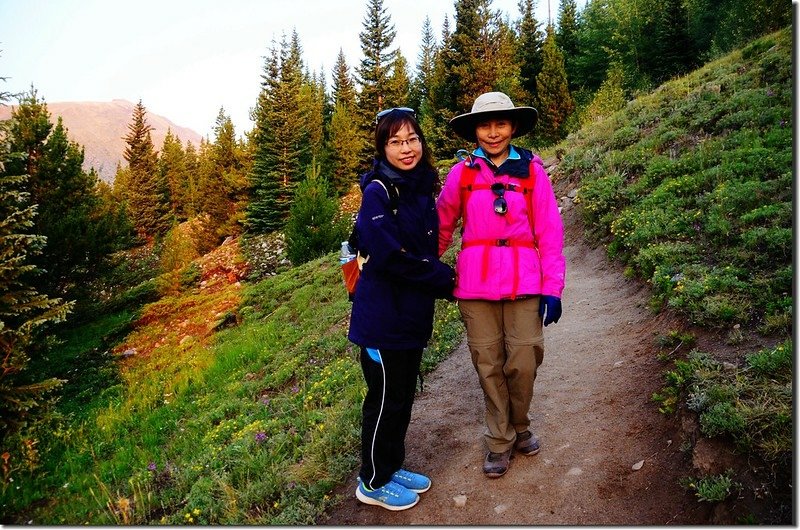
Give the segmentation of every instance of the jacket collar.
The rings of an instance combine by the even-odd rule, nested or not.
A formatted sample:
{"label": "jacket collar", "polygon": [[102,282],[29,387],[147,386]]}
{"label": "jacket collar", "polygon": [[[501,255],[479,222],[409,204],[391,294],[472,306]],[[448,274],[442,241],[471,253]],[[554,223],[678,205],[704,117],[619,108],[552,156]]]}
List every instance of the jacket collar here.
{"label": "jacket collar", "polygon": [[483,150],[479,147],[474,150],[472,155],[484,161],[489,169],[497,176],[505,175],[518,178],[525,178],[530,176],[530,162],[533,156],[531,151],[523,148],[510,145],[509,157],[498,167],[487,157]]}

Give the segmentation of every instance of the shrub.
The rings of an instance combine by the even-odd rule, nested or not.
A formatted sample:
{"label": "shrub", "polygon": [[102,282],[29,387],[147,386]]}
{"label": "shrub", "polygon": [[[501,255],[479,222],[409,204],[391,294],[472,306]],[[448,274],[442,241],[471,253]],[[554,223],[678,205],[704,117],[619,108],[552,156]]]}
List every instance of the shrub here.
{"label": "shrub", "polygon": [[200,256],[190,233],[180,225],[175,225],[165,236],[159,259],[160,263],[160,271],[167,272],[182,268],[187,265],[193,260]]}
{"label": "shrub", "polygon": [[338,204],[336,199],[328,195],[328,185],[325,179],[317,177],[310,177],[299,183],[294,197],[285,231],[287,246],[287,254],[293,265],[301,264],[331,252],[337,248],[342,240],[347,237],[347,227],[344,219],[338,217]]}
{"label": "shrub", "polygon": [[659,393],[654,394],[653,399],[661,404],[661,412],[673,412],[677,409],[679,396],[685,392],[687,407],[698,414],[702,433],[707,437],[730,436],[739,448],[759,455],[768,462],[784,463],[790,458],[793,447],[792,416],[792,344],[790,339],[781,343],[748,356],[746,368],[724,368],[708,354],[696,351],[691,352],[685,360],[676,360],[674,368],[665,374],[665,385]]}
{"label": "shrub", "polygon": [[722,502],[731,495],[732,490],[740,488],[742,485],[732,480],[733,470],[729,470],[724,474],[693,479],[691,478],[682,481],[685,488],[694,492],[700,502]]}
{"label": "shrub", "polygon": [[775,348],[769,349],[763,349],[756,353],[752,354],[746,356],[747,363],[753,370],[758,375],[762,377],[771,377],[775,374],[782,373],[790,373],[792,368],[793,359],[792,357],[793,349],[790,344],[779,344]]}

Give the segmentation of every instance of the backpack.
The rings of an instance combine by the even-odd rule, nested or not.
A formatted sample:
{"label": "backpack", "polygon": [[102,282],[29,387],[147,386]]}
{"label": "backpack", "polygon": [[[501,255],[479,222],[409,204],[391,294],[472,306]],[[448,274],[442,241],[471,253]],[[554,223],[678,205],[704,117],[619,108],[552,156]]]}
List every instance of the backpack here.
{"label": "backpack", "polygon": [[[341,266],[345,285],[348,295],[348,299],[352,302],[363,265],[369,258],[369,256],[361,253],[359,238],[354,222],[353,227],[347,241],[343,242],[342,255],[342,260],[347,260],[342,262]],[[399,192],[397,188],[389,179],[382,175],[375,173],[367,185],[373,181],[377,181],[385,190],[389,199],[390,208],[396,216],[399,200]],[[348,254],[344,256],[345,250],[345,243]]]}

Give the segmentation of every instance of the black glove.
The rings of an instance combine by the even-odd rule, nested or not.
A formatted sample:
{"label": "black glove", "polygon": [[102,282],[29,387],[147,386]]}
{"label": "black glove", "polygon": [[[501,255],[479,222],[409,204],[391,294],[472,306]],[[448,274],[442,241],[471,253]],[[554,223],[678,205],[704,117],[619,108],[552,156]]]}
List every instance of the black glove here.
{"label": "black glove", "polygon": [[562,306],[560,298],[552,295],[540,295],[539,316],[543,318],[543,324],[545,327],[552,323],[557,323],[562,313]]}
{"label": "black glove", "polygon": [[450,267],[451,276],[450,281],[445,288],[443,293],[436,298],[442,298],[448,301],[452,302],[456,300],[453,294],[455,288],[456,280],[456,274],[454,268]]}
{"label": "black glove", "polygon": [[439,261],[437,265],[436,284],[428,288],[427,291],[432,294],[437,299],[444,299],[450,301],[454,301],[453,293],[455,286],[456,273],[454,269],[449,265],[443,262]]}

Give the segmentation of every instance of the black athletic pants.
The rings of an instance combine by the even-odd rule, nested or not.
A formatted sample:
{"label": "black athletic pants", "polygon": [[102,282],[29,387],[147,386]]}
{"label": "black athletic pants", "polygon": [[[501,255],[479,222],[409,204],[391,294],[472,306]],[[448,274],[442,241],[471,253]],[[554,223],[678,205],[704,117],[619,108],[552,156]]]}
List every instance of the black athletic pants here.
{"label": "black athletic pants", "polygon": [[379,488],[389,482],[392,474],[401,468],[405,457],[405,437],[409,425],[423,349],[403,350],[379,350],[381,363],[371,359],[365,348],[361,348],[361,363],[368,389],[362,408],[362,463],[359,475],[366,486],[371,489]]}

